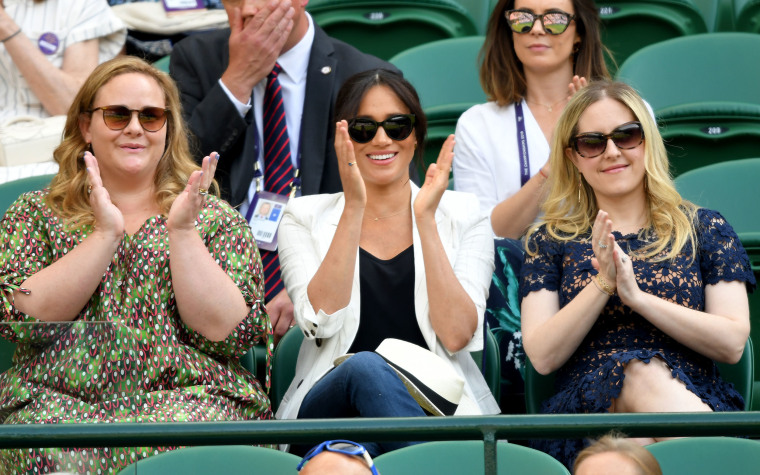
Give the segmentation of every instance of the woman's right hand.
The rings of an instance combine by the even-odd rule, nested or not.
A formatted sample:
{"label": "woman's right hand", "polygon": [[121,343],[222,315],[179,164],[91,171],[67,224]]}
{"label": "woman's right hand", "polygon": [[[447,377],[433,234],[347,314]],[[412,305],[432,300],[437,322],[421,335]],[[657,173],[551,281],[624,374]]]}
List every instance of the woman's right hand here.
{"label": "woman's right hand", "polygon": [[613,254],[616,244],[612,229],[613,224],[606,212],[599,210],[592,229],[592,247],[595,257],[591,259],[593,267],[598,270],[604,280],[611,286],[615,285],[616,279],[616,265]]}
{"label": "woman's right hand", "polygon": [[365,185],[358,166],[354,151],[353,144],[348,133],[348,125],[346,120],[342,120],[336,123],[335,148],[336,152],[345,201],[347,206],[352,205],[364,208],[367,199]]}
{"label": "woman's right hand", "polygon": [[575,94],[587,85],[587,81],[585,77],[580,77],[576,75],[572,77],[572,82],[568,86],[568,99],[572,98]]}
{"label": "woman's right hand", "polygon": [[112,202],[108,190],[103,186],[98,165],[97,160],[88,150],[84,155],[84,160],[87,168],[89,197],[90,203],[95,219],[95,231],[120,240],[125,232],[125,224],[123,216],[121,212]]}

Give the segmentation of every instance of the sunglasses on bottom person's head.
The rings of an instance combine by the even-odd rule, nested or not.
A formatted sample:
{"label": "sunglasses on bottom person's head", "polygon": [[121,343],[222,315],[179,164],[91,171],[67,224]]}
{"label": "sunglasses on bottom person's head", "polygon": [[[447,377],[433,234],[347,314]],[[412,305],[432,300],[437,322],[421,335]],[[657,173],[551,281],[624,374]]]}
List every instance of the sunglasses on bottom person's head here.
{"label": "sunglasses on bottom person's head", "polygon": [[317,455],[325,451],[360,457],[367,465],[373,475],[379,475],[377,470],[371,457],[364,446],[354,442],[346,440],[333,440],[323,442],[311,449],[304,457],[297,467],[297,471],[300,471],[306,463]]}
{"label": "sunglasses on bottom person's head", "polygon": [[112,130],[122,130],[127,127],[132,119],[133,113],[137,113],[139,122],[143,129],[149,132],[155,132],[161,129],[166,122],[169,110],[158,107],[145,107],[141,109],[130,109],[125,106],[117,105],[110,105],[91,109],[87,112],[93,113],[101,109],[104,122],[107,127]]}
{"label": "sunglasses on bottom person's head", "polygon": [[604,134],[597,132],[588,132],[577,135],[571,139],[570,145],[581,156],[587,158],[593,158],[604,153],[607,147],[608,142],[610,138],[618,149],[633,149],[642,143],[644,138],[644,133],[641,123],[637,121],[633,121],[621,125],[613,130],[610,134]]}
{"label": "sunglasses on bottom person's head", "polygon": [[379,127],[382,127],[389,138],[396,141],[401,141],[409,137],[414,129],[417,117],[413,114],[394,115],[384,121],[378,122],[369,118],[353,118],[348,121],[348,133],[352,140],[358,143],[369,143],[375,136]]}

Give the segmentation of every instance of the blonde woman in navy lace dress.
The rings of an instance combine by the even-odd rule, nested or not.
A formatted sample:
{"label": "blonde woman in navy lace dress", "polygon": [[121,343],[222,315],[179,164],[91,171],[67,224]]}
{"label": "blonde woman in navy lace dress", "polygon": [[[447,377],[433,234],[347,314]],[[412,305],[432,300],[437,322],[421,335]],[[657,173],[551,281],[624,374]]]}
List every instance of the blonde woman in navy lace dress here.
{"label": "blonde woman in navy lace dress", "polygon": [[[544,375],[556,371],[556,394],[543,403],[543,413],[656,412],[740,411],[745,403],[732,385],[721,379],[714,361],[734,363],[740,359],[750,330],[747,290],[755,284],[746,253],[732,228],[718,212],[697,207],[680,198],[669,175],[667,156],[655,124],[639,96],[625,84],[602,81],[589,85],[573,98],[558,122],[551,153],[550,193],[543,207],[544,218],[530,230],[526,243],[527,253],[521,276],[522,326],[525,349],[535,368]],[[583,441],[546,440],[536,445],[570,466]],[[643,445],[660,439],[640,439]]]}

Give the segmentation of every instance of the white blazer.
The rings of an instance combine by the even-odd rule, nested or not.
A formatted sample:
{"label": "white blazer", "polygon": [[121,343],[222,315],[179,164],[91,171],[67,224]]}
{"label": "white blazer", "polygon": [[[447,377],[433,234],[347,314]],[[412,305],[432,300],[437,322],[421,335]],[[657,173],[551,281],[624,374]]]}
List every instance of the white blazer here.
{"label": "white blazer", "polygon": [[[360,286],[358,248],[350,302],[348,306],[329,315],[321,310],[315,314],[307,295],[307,287],[328,251],[345,205],[343,193],[306,196],[292,199],[286,208],[280,227],[278,250],[284,284],[294,304],[295,319],[305,336],[299,353],[295,377],[283,398],[276,415],[277,419],[295,419],[304,397],[313,386],[333,365],[334,359],[347,353],[357,333],[360,316]],[[478,313],[477,329],[468,345],[457,353],[450,353],[438,340],[430,322],[427,289],[420,237],[412,215],[415,274],[415,310],[418,323],[429,349],[445,359],[464,378],[466,395],[478,406],[468,414],[495,414],[501,411],[469,352],[481,350],[483,346],[483,319],[493,268],[493,237],[488,216],[480,212],[477,197],[467,193],[445,191],[435,215],[441,241],[454,271],[464,289],[476,305]],[[410,207],[420,189],[413,183]]]}

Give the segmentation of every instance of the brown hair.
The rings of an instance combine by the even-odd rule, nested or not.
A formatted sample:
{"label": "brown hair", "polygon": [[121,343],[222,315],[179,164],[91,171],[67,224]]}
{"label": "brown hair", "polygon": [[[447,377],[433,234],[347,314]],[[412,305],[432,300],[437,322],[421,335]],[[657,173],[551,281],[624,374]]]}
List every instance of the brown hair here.
{"label": "brown hair", "polygon": [[399,74],[385,69],[376,69],[358,73],[348,78],[340,89],[336,98],[334,121],[347,120],[355,117],[358,112],[361,102],[369,90],[376,86],[384,86],[389,88],[409,110],[416,118],[414,129],[415,137],[417,141],[416,158],[420,162],[424,154],[424,144],[427,128],[427,121],[417,93],[413,86]]}
{"label": "brown hair", "polygon": [[[500,0],[493,10],[488,22],[485,41],[480,53],[481,64],[480,69],[480,83],[489,100],[495,101],[500,105],[504,105],[519,102],[525,95],[527,87],[522,65],[515,53],[513,39],[513,32],[504,17],[504,12],[514,8],[515,0]],[[574,73],[589,80],[610,78],[604,58],[604,51],[608,52],[601,43],[600,32],[600,22],[598,10],[593,0],[572,0],[575,18],[576,30],[580,38],[579,48],[573,55]]]}
{"label": "brown hair", "polygon": [[[46,199],[48,206],[69,225],[76,228],[95,223],[87,191],[87,172],[82,156],[89,147],[80,130],[80,121],[89,120],[96,95],[104,85],[117,76],[130,73],[142,74],[155,80],[163,92],[168,113],[165,150],[159,161],[154,178],[156,201],[162,213],[167,214],[175,198],[183,191],[192,172],[199,168],[190,155],[186,126],[183,120],[179,92],[173,80],[167,75],[141,59],[130,56],[120,56],[98,66],[87,79],[75,98],[68,112],[61,143],[54,152],[54,158],[59,165],[59,171],[50,184],[50,192]],[[213,191],[218,192],[215,183]]]}

